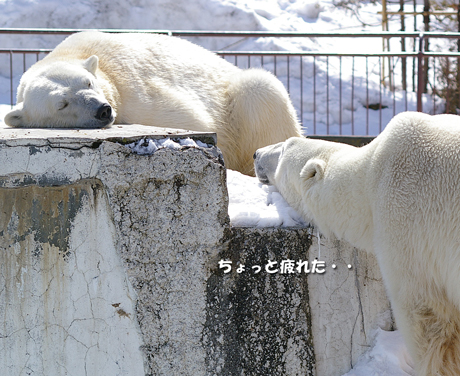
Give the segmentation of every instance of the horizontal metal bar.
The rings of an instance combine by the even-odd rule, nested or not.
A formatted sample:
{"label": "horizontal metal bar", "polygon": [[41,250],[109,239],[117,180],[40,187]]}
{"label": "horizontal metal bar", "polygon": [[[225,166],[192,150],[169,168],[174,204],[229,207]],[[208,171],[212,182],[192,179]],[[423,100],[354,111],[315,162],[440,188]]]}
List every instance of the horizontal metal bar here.
{"label": "horizontal metal bar", "polygon": [[455,57],[460,58],[460,53],[456,52],[448,52],[444,53],[440,52],[423,52],[423,54],[421,55],[428,57]]}
{"label": "horizontal metal bar", "polygon": [[422,33],[424,38],[445,38],[460,39],[460,33],[458,32],[424,32],[426,33]]}
{"label": "horizontal metal bar", "polygon": [[[297,52],[283,51],[215,51],[215,53],[221,56],[298,56],[334,56],[341,57],[339,56],[348,57],[415,57],[419,55],[419,52],[389,52],[367,53],[341,53],[333,52],[311,51],[301,51]],[[25,54],[48,53],[52,52],[52,49],[16,49],[0,48],[0,53],[23,53]],[[428,57],[460,57],[460,53],[450,52],[443,53],[441,52],[423,52],[422,55]]]}
{"label": "horizontal metal bar", "polygon": [[342,53],[334,52],[312,51],[301,51],[297,52],[285,51],[216,51],[216,53],[222,56],[289,56],[336,56],[338,57],[342,56],[371,57],[378,57],[382,56],[387,57],[414,57],[418,56],[419,52],[389,52],[367,53]]}
{"label": "horizontal metal bar", "polygon": [[[361,53],[341,53],[331,52],[309,51],[301,51],[297,52],[283,51],[215,51],[215,53],[221,56],[294,56],[334,56],[341,57],[339,56],[373,57],[387,56],[392,57],[413,57],[418,56],[418,52],[405,52],[397,53],[399,52]],[[6,49],[0,48],[0,53],[25,53],[29,54],[38,53],[50,53],[53,49]],[[444,53],[440,56],[460,56],[460,54],[451,53],[449,54]]]}
{"label": "horizontal metal bar", "polygon": [[[436,16],[441,15],[453,15],[457,16],[458,12],[448,11],[423,11],[419,12],[407,11],[386,11],[385,14],[390,15],[425,15],[423,16],[430,15]],[[379,11],[378,10],[377,14],[382,14],[385,12]]]}
{"label": "horizontal metal bar", "polygon": [[51,49],[21,49],[23,48],[16,49],[0,48],[0,53],[21,53],[28,54],[45,53],[49,53],[53,50]]}
{"label": "horizontal metal bar", "polygon": [[196,36],[247,37],[348,37],[352,38],[359,37],[383,37],[387,38],[398,37],[408,37],[412,38],[420,36],[418,32],[360,32],[356,33],[342,32],[324,32],[320,33],[310,32],[294,32],[289,31],[281,32],[253,31],[204,31],[182,30],[151,30],[129,29],[60,29],[38,28],[0,28],[0,34],[39,34],[62,35],[68,35],[79,32],[86,31],[98,31],[110,33],[150,33],[165,34],[179,36]]}
{"label": "horizontal metal bar", "polygon": [[[324,32],[320,33],[314,32],[301,32],[289,31],[279,32],[257,31],[207,31],[185,30],[168,30],[140,29],[62,29],[40,28],[0,28],[0,34],[38,34],[61,35],[68,35],[79,32],[88,31],[99,31],[109,33],[139,33],[143,34],[148,33],[164,34],[178,36],[203,37],[203,36],[216,37],[311,37],[322,37],[369,38],[418,38],[421,34],[420,32],[357,32],[353,33],[347,32]],[[426,38],[460,38],[460,33],[456,32],[449,33],[433,32],[427,32],[422,35]]]}

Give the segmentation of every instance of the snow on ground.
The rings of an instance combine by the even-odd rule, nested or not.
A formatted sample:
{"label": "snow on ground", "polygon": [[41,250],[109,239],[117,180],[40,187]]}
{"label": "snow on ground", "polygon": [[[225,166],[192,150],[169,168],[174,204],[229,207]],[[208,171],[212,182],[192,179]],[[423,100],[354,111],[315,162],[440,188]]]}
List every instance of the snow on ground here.
{"label": "snow on ground", "polygon": [[[0,27],[31,28],[37,27],[56,28],[93,28],[187,30],[248,30],[320,32],[329,31],[381,31],[380,4],[362,0],[359,14],[334,6],[334,0],[99,0],[95,1],[63,0],[0,0]],[[352,60],[343,58],[341,67],[338,58],[304,58],[302,62],[304,96],[300,104],[300,61],[293,59],[289,67],[292,79],[287,80],[287,61],[279,58],[276,74],[285,85],[289,84],[291,97],[298,112],[303,109],[304,134],[326,134],[328,122],[330,134],[378,134],[395,112],[415,109],[415,94],[398,89],[393,93],[380,86],[380,69],[378,61],[370,59],[367,69],[364,58],[356,58],[352,77]],[[254,179],[228,170],[228,184],[230,200],[229,212],[234,226],[294,226],[302,224],[302,220],[273,187],[263,185]],[[333,52],[377,52],[382,50],[380,39],[364,38],[359,40],[335,38],[193,38],[192,41],[212,50],[318,51]],[[377,333],[375,345],[346,376],[397,376],[410,374],[405,347],[398,332],[382,332]],[[0,35],[0,48],[53,48],[65,37],[32,35],[22,36]],[[0,123],[10,107],[9,56],[0,54]],[[424,110],[434,112],[442,110],[442,104],[425,96]],[[23,62],[15,60],[13,86],[15,91],[23,70]],[[364,108],[367,100],[387,106],[381,113]],[[393,16],[389,30],[399,31],[399,18]],[[263,67],[274,72],[274,60],[266,58]],[[164,145],[132,145],[141,151],[143,147],[153,149]],[[399,40],[392,40],[392,52],[399,49]],[[316,103],[313,99],[313,85],[316,85]],[[25,65],[30,66],[34,61],[27,57]],[[400,6],[396,3],[389,6],[392,11]],[[365,90],[365,82],[369,80],[369,91]],[[342,103],[338,92],[343,92]],[[313,69],[317,74],[314,82]]]}
{"label": "snow on ground", "polygon": [[359,361],[352,370],[342,376],[411,376],[415,375],[412,366],[412,361],[399,331],[390,332],[379,329],[377,332],[374,347],[362,356]]}
{"label": "snow on ground", "polygon": [[229,212],[230,220],[233,226],[269,227],[288,226],[305,226],[304,222],[296,211],[289,206],[275,187],[261,184],[257,178],[244,175],[236,171],[227,170],[227,182],[229,197]]}

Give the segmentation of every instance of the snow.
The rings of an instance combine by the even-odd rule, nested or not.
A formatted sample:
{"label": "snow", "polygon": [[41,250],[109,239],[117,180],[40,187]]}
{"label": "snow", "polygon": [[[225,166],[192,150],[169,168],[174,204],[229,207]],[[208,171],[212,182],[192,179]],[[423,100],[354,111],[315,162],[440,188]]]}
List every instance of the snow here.
{"label": "snow", "polygon": [[395,331],[391,332],[378,329],[376,335],[374,347],[362,356],[359,361],[352,370],[342,376],[415,376],[411,359],[404,344],[402,337],[399,331]]}
{"label": "snow", "polygon": [[267,227],[290,226],[305,226],[304,222],[298,213],[288,205],[284,199],[275,187],[261,184],[257,178],[244,175],[236,171],[227,170],[227,184],[229,196],[229,212],[230,220],[233,226]]}
{"label": "snow", "polygon": [[150,155],[160,149],[180,150],[184,147],[203,148],[208,148],[208,145],[198,140],[196,143],[192,138],[179,139],[176,141],[172,140],[168,137],[163,139],[155,139],[145,138],[132,143],[125,145],[130,149],[137,154],[142,155]]}
{"label": "snow", "polygon": [[[63,0],[0,0],[0,27],[17,28],[96,28],[178,30],[250,30],[318,32],[333,31],[381,31],[380,4],[362,0],[359,15],[347,9],[334,6],[334,0],[99,0],[95,1]],[[303,109],[304,134],[378,134],[396,112],[415,109],[416,98],[414,92],[390,91],[380,87],[379,61],[370,59],[368,68],[363,57],[354,59],[354,80],[352,76],[352,60],[344,58],[342,66],[338,58],[320,58],[293,59],[290,66],[291,77],[288,81],[286,61],[279,57],[276,74],[284,84],[290,86],[290,95],[297,110]],[[274,188],[258,183],[257,179],[245,176],[233,171],[228,171],[228,187],[230,199],[229,212],[233,226],[292,226],[305,225],[298,214],[289,206]],[[362,38],[358,41],[344,38],[234,38],[188,38],[194,42],[212,50],[318,51],[341,52],[379,52],[382,48],[380,39]],[[376,337],[376,343],[345,376],[391,375],[395,376],[411,374],[406,351],[399,333],[379,331]],[[52,48],[63,40],[63,36],[28,35],[24,36],[0,35],[0,47],[5,48]],[[10,107],[9,56],[3,53],[0,57],[0,123]],[[197,143],[181,144],[170,139],[161,140],[143,140],[130,146],[136,153],[149,154],[163,147],[177,149],[184,146],[203,147],[208,145]],[[424,112],[441,111],[443,105],[439,100],[424,96]],[[13,85],[16,89],[23,70],[22,58],[14,64]],[[388,106],[381,113],[363,107],[368,101]],[[303,83],[303,103],[300,103],[300,63],[304,72]],[[266,58],[263,67],[274,72],[274,59]],[[398,17],[392,17],[389,30],[399,30]],[[34,61],[34,57],[27,57],[24,65],[28,68]],[[399,49],[399,40],[392,40],[392,51]],[[314,84],[316,88],[316,104],[310,94]],[[390,4],[391,10],[397,10],[399,4]],[[342,103],[338,94],[341,89],[343,94]],[[369,93],[364,89],[368,79]],[[314,82],[313,69],[317,74]]]}

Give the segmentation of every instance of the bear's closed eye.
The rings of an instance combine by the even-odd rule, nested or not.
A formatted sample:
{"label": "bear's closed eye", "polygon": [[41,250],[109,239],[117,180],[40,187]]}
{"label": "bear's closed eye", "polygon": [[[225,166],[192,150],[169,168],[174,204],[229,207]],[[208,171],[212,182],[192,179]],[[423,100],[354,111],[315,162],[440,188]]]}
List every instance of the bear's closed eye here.
{"label": "bear's closed eye", "polygon": [[60,102],[58,106],[58,110],[61,110],[67,107],[69,103],[66,101],[62,101],[64,102]]}

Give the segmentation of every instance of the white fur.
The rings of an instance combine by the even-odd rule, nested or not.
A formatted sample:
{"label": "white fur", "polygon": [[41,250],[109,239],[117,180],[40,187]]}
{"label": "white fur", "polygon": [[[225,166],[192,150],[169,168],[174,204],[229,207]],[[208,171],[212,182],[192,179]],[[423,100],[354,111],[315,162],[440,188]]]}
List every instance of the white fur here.
{"label": "white fur", "polygon": [[255,167],[260,180],[274,184],[290,204],[308,220],[314,222],[322,232],[347,240],[356,246],[375,252],[386,284],[398,327],[402,332],[419,376],[460,376],[460,117],[452,115],[431,116],[419,113],[403,113],[395,117],[381,134],[370,144],[360,148],[324,141],[297,138],[257,151]]}
{"label": "white fur", "polygon": [[[246,173],[253,173],[252,156],[256,149],[295,136],[300,136],[300,129],[295,112],[285,88],[271,73],[258,69],[241,70],[205,49],[181,39],[160,35],[130,34],[106,34],[98,32],[85,32],[72,35],[59,45],[47,57],[33,65],[23,76],[18,88],[17,107],[4,117],[7,125],[19,127],[100,127],[115,123],[137,123],[154,126],[216,132],[219,146],[223,153],[227,167]],[[105,103],[111,104],[113,119],[95,119],[98,108]]]}

